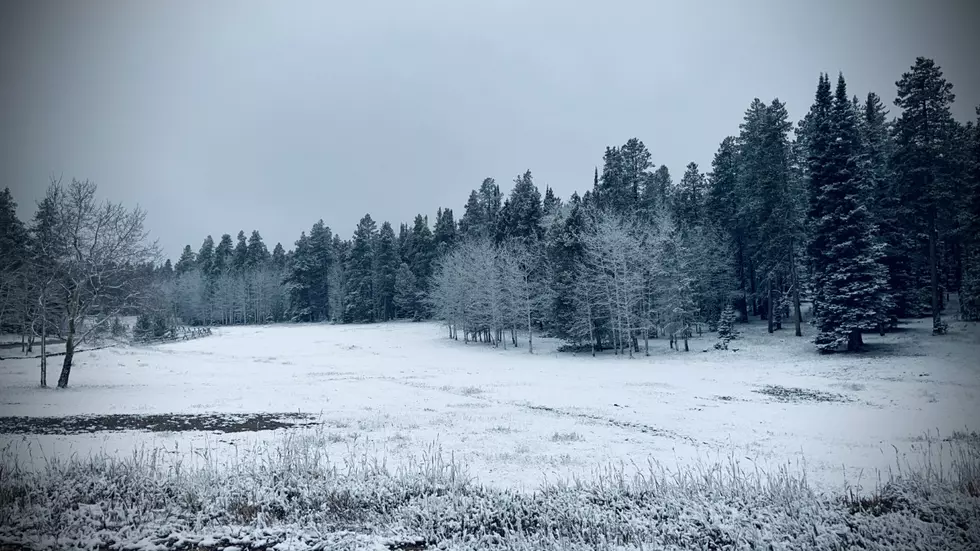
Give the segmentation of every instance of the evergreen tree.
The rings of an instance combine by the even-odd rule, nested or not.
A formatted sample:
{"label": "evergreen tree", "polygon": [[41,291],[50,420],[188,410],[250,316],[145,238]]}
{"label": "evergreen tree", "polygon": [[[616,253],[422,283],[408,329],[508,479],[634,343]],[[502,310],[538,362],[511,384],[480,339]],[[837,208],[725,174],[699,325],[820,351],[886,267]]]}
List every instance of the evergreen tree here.
{"label": "evergreen tree", "polygon": [[407,224],[401,223],[399,226],[399,231],[397,241],[399,254],[401,261],[407,263],[410,261],[411,251],[411,232]]}
{"label": "evergreen tree", "polygon": [[4,331],[5,324],[12,330],[15,326],[23,333],[30,301],[26,287],[28,283],[27,272],[29,237],[26,227],[16,214],[16,203],[8,187],[0,193],[0,334]]}
{"label": "evergreen tree", "polygon": [[214,267],[215,251],[215,247],[213,239],[211,235],[208,235],[203,242],[197,255],[197,264],[202,273],[209,276],[213,271]]}
{"label": "evergreen tree", "polygon": [[628,213],[635,204],[629,182],[627,180],[625,162],[623,154],[619,147],[607,147],[603,157],[603,168],[598,185],[593,191],[601,208],[620,214]]}
{"label": "evergreen tree", "polygon": [[328,247],[334,260],[329,269],[325,273],[324,284],[329,286],[324,296],[330,319],[336,322],[342,321],[344,316],[346,291],[348,284],[348,274],[346,268],[349,261],[351,249],[351,241],[341,239],[339,235],[334,235],[332,241],[328,241]]}
{"label": "evergreen tree", "polygon": [[722,142],[712,161],[712,171],[708,179],[708,189],[705,207],[706,214],[713,226],[726,234],[731,245],[732,260],[739,291],[737,311],[741,314],[741,321],[748,321],[748,297],[751,286],[749,280],[750,275],[747,251],[747,236],[749,232],[745,219],[739,216],[741,197],[739,193],[738,158],[739,152],[736,137],[726,137]]}
{"label": "evergreen tree", "polygon": [[539,241],[543,236],[541,195],[533,182],[530,170],[514,180],[515,185],[501,212],[501,229],[498,236],[498,241],[517,239],[528,241]]}
{"label": "evergreen tree", "polygon": [[472,190],[464,209],[464,214],[459,223],[459,231],[462,237],[474,237],[480,235],[486,226],[486,214],[480,202],[480,196],[476,190]]}
{"label": "evergreen tree", "polygon": [[639,204],[641,196],[644,192],[652,176],[650,169],[652,165],[650,153],[642,141],[634,137],[629,140],[620,149],[622,168],[622,185],[625,192],[625,212],[633,213]]}
{"label": "evergreen tree", "polygon": [[690,162],[687,166],[684,174],[673,194],[673,216],[680,227],[685,230],[701,225],[704,221],[705,200],[707,184],[704,176],[696,163]]}
{"label": "evergreen tree", "polygon": [[172,269],[178,275],[183,275],[196,268],[196,255],[192,250],[190,245],[185,245],[181,255],[176,264]]}
{"label": "evergreen tree", "polygon": [[403,262],[399,267],[396,273],[395,284],[394,304],[396,316],[402,319],[411,319],[415,320],[419,319],[420,297],[420,292],[417,285],[415,276],[408,264]]}
{"label": "evergreen tree", "polygon": [[546,217],[555,215],[560,209],[562,205],[561,199],[555,195],[553,189],[546,185],[546,191],[542,203],[542,211],[544,216]]}
{"label": "evergreen tree", "polygon": [[366,214],[359,222],[352,239],[350,253],[346,263],[346,276],[344,321],[350,323],[367,323],[375,321],[375,303],[374,272],[375,242],[377,235],[377,227],[370,215]]}
{"label": "evergreen tree", "polygon": [[661,165],[650,177],[642,195],[641,201],[647,213],[655,213],[661,210],[669,209],[670,204],[670,199],[673,186],[672,179],[669,170],[666,166]]}
{"label": "evergreen tree", "polygon": [[869,93],[862,107],[860,126],[864,144],[864,152],[868,161],[869,193],[868,206],[876,226],[876,233],[882,248],[882,257],[880,263],[887,269],[887,280],[891,306],[886,314],[892,324],[896,323],[898,318],[910,315],[916,302],[914,286],[911,279],[909,255],[914,249],[914,243],[904,229],[901,213],[900,193],[891,164],[894,149],[890,133],[892,124],[887,120],[888,112],[881,100],[875,93]]}
{"label": "evergreen tree", "polygon": [[547,238],[547,248],[550,270],[551,303],[549,308],[548,329],[557,337],[570,340],[575,338],[575,326],[577,322],[578,308],[575,299],[577,268],[583,261],[584,250],[581,236],[584,226],[581,203],[577,194],[573,194],[570,203],[571,207],[567,217],[552,225]]}
{"label": "evergreen tree", "polygon": [[376,318],[382,321],[392,320],[395,315],[394,299],[395,293],[396,274],[401,263],[398,254],[395,233],[390,223],[386,221],[382,225],[378,234],[375,258],[375,280],[374,284],[377,299],[376,306]]}
{"label": "evergreen tree", "polygon": [[246,252],[245,267],[250,270],[255,270],[266,266],[271,259],[270,254],[258,230],[253,230],[248,240]]}
{"label": "evergreen tree", "polygon": [[271,255],[271,263],[274,269],[280,271],[285,269],[287,260],[285,251],[281,243],[277,242]]}
{"label": "evergreen tree", "polygon": [[736,319],[736,315],[734,310],[729,304],[721,314],[718,323],[718,333],[720,338],[726,341],[737,338],[737,329],[735,325]]}
{"label": "evergreen tree", "polygon": [[964,219],[962,223],[967,236],[964,245],[962,283],[960,289],[960,315],[963,320],[980,321],[980,107],[976,107],[977,123],[967,127],[969,150],[969,155],[967,171],[968,175],[961,212]]}
{"label": "evergreen tree", "polygon": [[798,336],[802,334],[799,328],[799,286],[797,266],[798,249],[803,239],[799,212],[801,199],[794,185],[791,171],[792,151],[788,136],[791,127],[785,105],[775,98],[768,106],[756,97],[747,111],[741,127],[740,138],[738,193],[741,197],[738,216],[744,218],[748,229],[749,277],[753,291],[762,286],[764,293],[756,293],[756,300],[761,299],[762,317],[768,320],[770,333],[779,328],[779,315],[782,292],[788,289],[793,295]]}
{"label": "evergreen tree", "polygon": [[903,110],[895,125],[895,149],[893,158],[901,188],[901,202],[904,207],[903,218],[910,221],[912,231],[926,236],[926,253],[922,255],[929,275],[928,283],[934,332],[943,332],[939,279],[939,250],[943,221],[951,218],[949,208],[952,203],[950,159],[944,154],[949,147],[953,121],[949,109],[955,98],[952,84],[946,81],[940,68],[933,60],[919,56],[909,72],[904,73],[896,84],[898,89],[895,104]]}
{"label": "evergreen tree", "polygon": [[230,234],[223,234],[214,252],[214,259],[213,264],[215,276],[226,274],[232,269],[234,255],[233,248],[233,243]]}
{"label": "evergreen tree", "polygon": [[488,229],[495,226],[500,212],[503,198],[503,194],[493,178],[486,178],[481,185],[480,190],[480,201],[483,206],[486,217]]}
{"label": "evergreen tree", "polygon": [[845,80],[840,75],[830,114],[831,132],[820,167],[823,178],[811,179],[813,204],[810,210],[814,227],[814,243],[821,244],[811,248],[811,254],[816,256],[814,264],[822,270],[818,275],[820,301],[816,316],[819,333],[814,342],[821,351],[857,350],[862,346],[861,330],[883,323],[882,313],[885,271],[878,261],[880,253],[874,240],[871,214],[862,202],[863,186],[868,185],[869,170],[859,134],[857,114],[847,96]]}
{"label": "evergreen tree", "polygon": [[433,263],[435,254],[433,236],[429,228],[427,217],[420,214],[415,217],[413,226],[410,234],[408,263],[414,275],[419,289],[424,295],[428,289],[428,284],[433,272]]}
{"label": "evergreen tree", "polygon": [[[833,124],[833,98],[829,76],[821,73],[819,79],[815,99],[801,129],[800,136],[806,150],[806,161],[808,181],[808,217],[812,225],[831,215],[829,209],[835,208],[824,196],[824,190],[833,183],[835,178],[839,178],[840,168],[833,166],[830,151],[831,143],[836,136]],[[808,243],[808,256],[810,260],[814,293],[813,301],[815,309],[819,309],[823,301],[824,277],[828,274],[827,259],[824,253],[832,246],[829,241],[833,236],[826,232],[813,232]]]}
{"label": "evergreen tree", "polygon": [[492,237],[496,234],[500,223],[499,219],[502,208],[503,198],[499,187],[493,178],[485,178],[478,191],[474,191],[470,196],[465,208],[463,217],[460,221],[460,235],[465,238]]}
{"label": "evergreen tree", "polygon": [[335,268],[335,253],[330,229],[324,224],[323,220],[319,220],[312,228],[308,237],[304,231],[296,242],[291,261],[291,268],[286,278],[286,282],[289,288],[289,297],[291,316],[298,321],[325,321],[331,319],[331,314],[337,306],[331,299],[336,291],[330,277]]}
{"label": "evergreen tree", "polygon": [[[440,208],[437,211],[436,221],[433,233],[434,244],[436,249],[436,256],[440,257],[450,250],[456,239],[456,226],[453,215],[453,210],[448,208],[444,209]],[[392,232],[393,237],[395,232]]]}
{"label": "evergreen tree", "polygon": [[597,197],[602,208],[609,209],[611,213],[630,215],[636,212],[639,206],[646,212],[655,209],[657,190],[647,190],[653,176],[650,172],[651,156],[643,142],[636,138],[632,138],[620,147],[607,147],[603,159],[603,171],[593,190]]}
{"label": "evergreen tree", "polygon": [[248,256],[248,249],[247,240],[244,231],[240,230],[237,236],[237,242],[233,251],[232,266],[237,273],[241,273],[245,269]]}

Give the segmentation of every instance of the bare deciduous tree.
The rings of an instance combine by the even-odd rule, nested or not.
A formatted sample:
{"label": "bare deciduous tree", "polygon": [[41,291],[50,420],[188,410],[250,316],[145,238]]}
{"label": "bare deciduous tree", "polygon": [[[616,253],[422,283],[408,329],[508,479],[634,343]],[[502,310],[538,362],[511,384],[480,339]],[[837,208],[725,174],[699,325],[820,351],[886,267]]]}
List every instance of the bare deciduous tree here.
{"label": "bare deciduous tree", "polygon": [[[58,382],[58,388],[67,388],[75,350],[97,331],[127,309],[136,306],[148,283],[141,275],[149,273],[137,269],[159,257],[156,242],[149,242],[144,226],[145,212],[138,207],[132,210],[126,209],[123,205],[106,201],[99,203],[96,198],[97,186],[92,182],[74,180],[56,194],[57,232],[56,237],[60,242],[58,264],[60,291],[64,297],[65,339],[65,356]],[[55,182],[51,186],[60,187],[61,183]]]}

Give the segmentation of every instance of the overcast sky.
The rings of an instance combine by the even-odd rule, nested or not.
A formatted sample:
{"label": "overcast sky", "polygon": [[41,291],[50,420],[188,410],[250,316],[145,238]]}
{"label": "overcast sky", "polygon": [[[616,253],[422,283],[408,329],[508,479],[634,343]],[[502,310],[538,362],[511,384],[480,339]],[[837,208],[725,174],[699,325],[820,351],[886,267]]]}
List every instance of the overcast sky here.
{"label": "overcast sky", "polygon": [[843,71],[853,95],[876,91],[891,105],[899,76],[921,55],[934,58],[954,85],[956,118],[969,121],[980,98],[977,58],[978,9],[968,1],[649,1],[315,1],[170,1],[162,2],[31,2],[20,9],[5,1],[0,19],[0,186],[10,186],[27,220],[52,175],[93,180],[104,197],[147,208],[149,228],[171,258],[188,242],[196,251],[205,236],[258,229],[271,247],[280,240],[287,248],[319,218],[347,238],[363,213],[396,224],[447,205],[460,217],[468,192],[490,175],[508,192],[515,175],[529,168],[542,192],[547,184],[563,197],[589,188],[605,147],[638,137],[648,146],[656,164],[666,164],[676,179],[691,160],[706,170],[721,139],[734,133],[752,98],[785,100],[795,122],[809,109],[819,73]]}

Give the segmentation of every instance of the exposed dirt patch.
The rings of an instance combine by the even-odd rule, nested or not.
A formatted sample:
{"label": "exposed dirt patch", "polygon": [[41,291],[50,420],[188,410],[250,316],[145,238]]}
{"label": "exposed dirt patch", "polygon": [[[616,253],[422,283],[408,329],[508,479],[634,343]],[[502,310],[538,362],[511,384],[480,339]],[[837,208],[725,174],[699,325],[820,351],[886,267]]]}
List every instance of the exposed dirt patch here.
{"label": "exposed dirt patch", "polygon": [[760,389],[754,390],[754,392],[770,396],[782,402],[850,402],[852,399],[841,394],[832,393],[821,391],[791,387],[786,387],[775,385],[766,385]]}
{"label": "exposed dirt patch", "polygon": [[151,415],[127,414],[93,415],[58,417],[0,417],[0,434],[64,435],[113,431],[179,432],[190,431],[205,431],[227,433],[264,431],[311,425],[317,422],[312,414],[292,413],[248,413],[244,414],[155,414]]}

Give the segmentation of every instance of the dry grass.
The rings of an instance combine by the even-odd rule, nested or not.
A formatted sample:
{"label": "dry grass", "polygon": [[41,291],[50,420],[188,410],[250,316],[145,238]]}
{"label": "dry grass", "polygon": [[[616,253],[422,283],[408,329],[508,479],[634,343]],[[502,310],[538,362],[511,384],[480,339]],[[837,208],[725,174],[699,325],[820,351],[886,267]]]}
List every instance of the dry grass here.
{"label": "dry grass", "polygon": [[[101,453],[90,457],[51,458],[32,455],[27,464],[19,464],[11,442],[0,453],[0,541],[41,549],[64,547],[80,541],[96,547],[125,538],[177,549],[178,533],[186,544],[209,550],[239,543],[231,536],[209,541],[212,534],[251,533],[261,529],[271,542],[308,537],[309,545],[324,541],[349,542],[337,547],[366,545],[364,538],[382,536],[450,549],[769,549],[975,549],[980,543],[980,448],[975,433],[959,433],[946,439],[928,434],[912,456],[896,456],[895,468],[877,475],[874,487],[866,491],[857,483],[838,496],[817,494],[807,484],[805,465],[767,471],[733,456],[716,461],[698,461],[674,472],[656,463],[611,465],[596,470],[590,478],[553,481],[532,492],[502,491],[475,485],[462,464],[433,444],[409,464],[392,469],[353,439],[344,455],[332,461],[324,452],[334,433],[322,428],[292,431],[264,448],[245,450],[226,464],[204,449],[191,461],[167,459],[169,450],[143,448],[122,459]],[[575,441],[571,436],[555,434],[562,441]]]}

